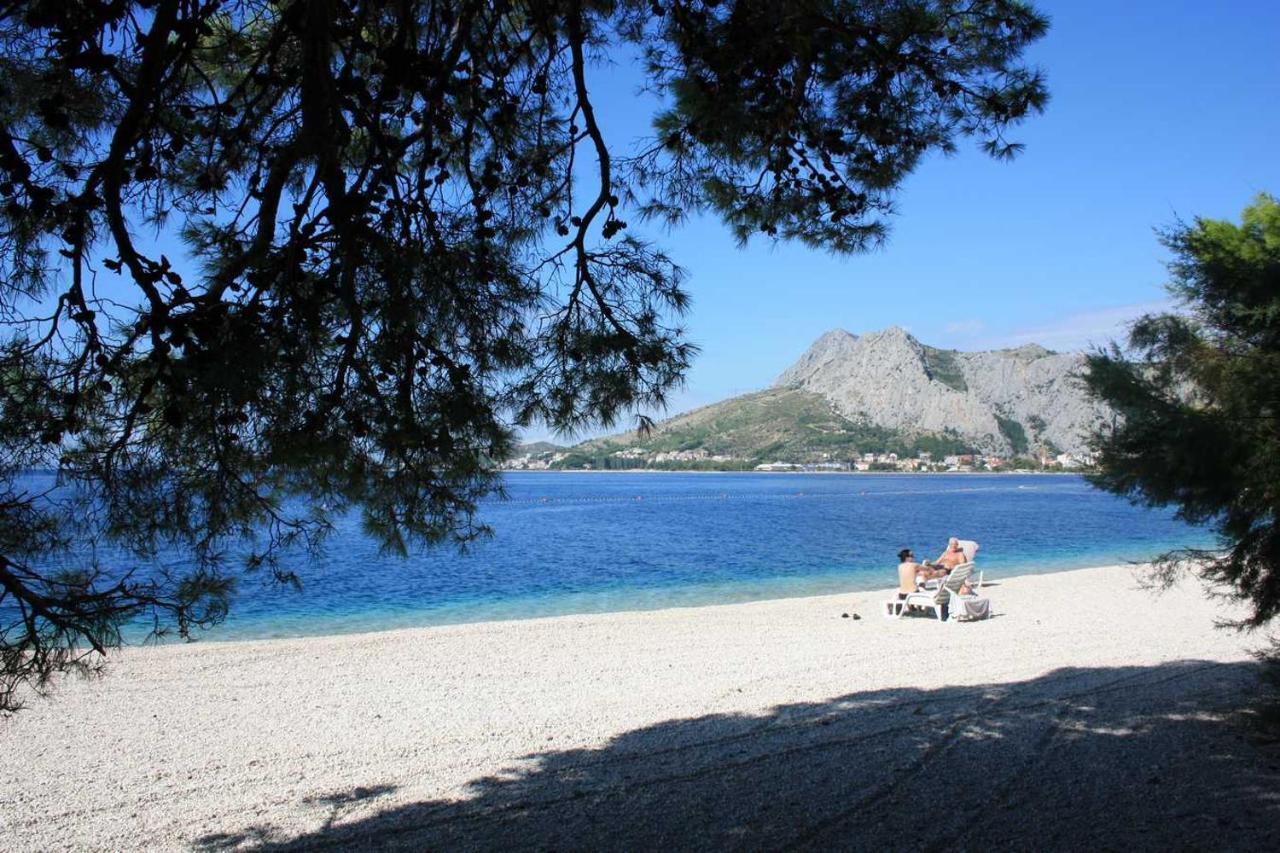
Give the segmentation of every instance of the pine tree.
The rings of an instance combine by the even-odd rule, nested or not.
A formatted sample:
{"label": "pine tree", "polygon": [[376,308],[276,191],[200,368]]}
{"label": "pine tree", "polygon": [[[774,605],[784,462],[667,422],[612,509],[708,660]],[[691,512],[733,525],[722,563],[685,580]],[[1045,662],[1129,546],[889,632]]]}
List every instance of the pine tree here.
{"label": "pine tree", "polygon": [[[687,301],[679,267],[656,245],[634,235],[630,220],[675,223],[701,211],[720,216],[740,239],[788,239],[849,253],[882,241],[896,189],[922,158],[973,136],[998,159],[1018,152],[1005,132],[1045,103],[1044,81],[1019,58],[1047,23],[1031,6],[1009,0],[615,0],[203,0],[30,0],[0,4],[0,308],[11,332],[0,344],[0,654],[0,708],[17,703],[16,691],[117,642],[119,625],[143,617],[181,633],[222,618],[232,589],[228,554],[247,551],[247,566],[297,580],[285,553],[320,544],[332,515],[360,511],[368,531],[393,551],[477,537],[476,501],[499,485],[492,461],[510,453],[515,428],[537,422],[567,430],[661,405],[696,351],[678,326]],[[592,103],[592,64],[620,47],[637,53],[660,106],[651,139],[633,150],[608,143]],[[34,496],[24,471],[56,470],[59,489]],[[168,574],[154,564],[161,550],[188,554],[187,569]],[[170,258],[147,238],[158,231],[183,241]]]}
{"label": "pine tree", "polygon": [[1114,409],[1119,417],[1095,436],[1100,471],[1090,478],[1096,485],[1150,506],[1176,506],[1178,517],[1195,524],[1209,524],[1221,539],[1221,550],[1180,549],[1158,560],[1159,577],[1171,583],[1187,564],[1253,607],[1241,626],[1259,627],[1280,613],[1280,318],[1280,202],[1265,194],[1244,210],[1241,223],[1202,219],[1167,230],[1162,241],[1172,252],[1170,293],[1179,301],[1181,311],[1143,317],[1131,330],[1128,354],[1116,346],[1090,356],[1086,380],[1091,392]]}

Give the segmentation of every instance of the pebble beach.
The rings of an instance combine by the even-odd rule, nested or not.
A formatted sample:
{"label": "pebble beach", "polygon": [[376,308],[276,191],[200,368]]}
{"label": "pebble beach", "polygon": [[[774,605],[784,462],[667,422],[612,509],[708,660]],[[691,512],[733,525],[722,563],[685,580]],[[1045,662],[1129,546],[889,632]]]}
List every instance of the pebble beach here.
{"label": "pebble beach", "polygon": [[0,724],[0,842],[2,850],[451,849],[673,849],[1170,848],[1258,849],[1271,843],[1280,812],[1280,751],[1258,720],[1259,668],[1250,653],[1261,639],[1215,627],[1215,620],[1240,614],[1191,580],[1159,595],[1141,585],[1142,568],[1112,566],[998,580],[986,588],[995,616],[984,622],[952,624],[921,617],[890,620],[880,614],[886,591],[713,606],[478,623],[328,637],[130,648],[113,657],[104,678],[67,680]]}

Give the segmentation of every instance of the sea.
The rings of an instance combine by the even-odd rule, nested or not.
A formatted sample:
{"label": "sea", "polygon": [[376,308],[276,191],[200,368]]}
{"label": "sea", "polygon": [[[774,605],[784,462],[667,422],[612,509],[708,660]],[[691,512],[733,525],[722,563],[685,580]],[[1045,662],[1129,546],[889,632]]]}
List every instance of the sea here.
{"label": "sea", "polygon": [[978,563],[989,582],[1013,576],[1144,561],[1176,546],[1213,547],[1217,542],[1208,531],[1179,522],[1170,512],[1135,506],[1069,475],[664,473],[660,472],[511,472],[505,476],[506,497],[483,501],[479,517],[494,533],[463,552],[445,546],[402,557],[384,554],[362,531],[358,515],[340,518],[324,552],[301,567],[302,589],[278,586],[251,574],[240,581],[229,619],[200,636],[207,641],[309,636],[481,621],[692,606],[883,589],[896,584],[896,552],[907,546],[922,558],[938,556],[950,535],[979,542]]}

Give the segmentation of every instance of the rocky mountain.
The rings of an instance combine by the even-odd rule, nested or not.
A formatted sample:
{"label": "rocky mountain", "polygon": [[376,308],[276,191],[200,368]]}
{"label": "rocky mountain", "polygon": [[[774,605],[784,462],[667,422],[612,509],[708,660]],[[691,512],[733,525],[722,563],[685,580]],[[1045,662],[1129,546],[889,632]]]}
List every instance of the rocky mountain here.
{"label": "rocky mountain", "polygon": [[1083,355],[1055,353],[1035,345],[985,352],[964,352],[926,346],[899,327],[859,336],[838,329],[824,334],[766,390],[730,399],[667,419],[646,434],[633,432],[587,441],[570,448],[530,447],[507,467],[548,468],[673,468],[750,469],[760,464],[779,462],[808,465],[847,464],[868,454],[913,459],[926,450],[936,461],[948,456],[978,453],[1001,457],[1042,457],[1065,453],[1079,457],[1087,451],[1087,435],[1110,412],[1087,397],[1078,376],[1084,365]]}
{"label": "rocky mountain", "polygon": [[1036,345],[976,353],[940,349],[922,344],[903,329],[894,327],[859,337],[842,330],[827,332],[774,383],[776,388],[801,390],[819,394],[851,422],[883,428],[908,436],[948,433],[959,437],[981,451],[1022,454],[1037,448],[1078,454],[1086,450],[1088,433],[1110,412],[1087,397],[1078,376],[1085,363],[1082,354],[1052,352]]}

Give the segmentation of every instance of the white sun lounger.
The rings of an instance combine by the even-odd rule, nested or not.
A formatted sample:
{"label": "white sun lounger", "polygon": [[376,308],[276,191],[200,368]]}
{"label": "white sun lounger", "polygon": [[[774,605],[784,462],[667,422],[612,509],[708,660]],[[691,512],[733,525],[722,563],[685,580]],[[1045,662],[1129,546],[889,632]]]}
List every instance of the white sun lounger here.
{"label": "white sun lounger", "polygon": [[908,594],[905,599],[894,598],[884,602],[884,614],[886,618],[899,618],[913,607],[931,610],[939,620],[943,622],[943,607],[952,603],[952,597],[959,599],[961,589],[969,579],[974,568],[973,563],[965,563],[958,566],[949,573],[936,590],[921,591]]}

